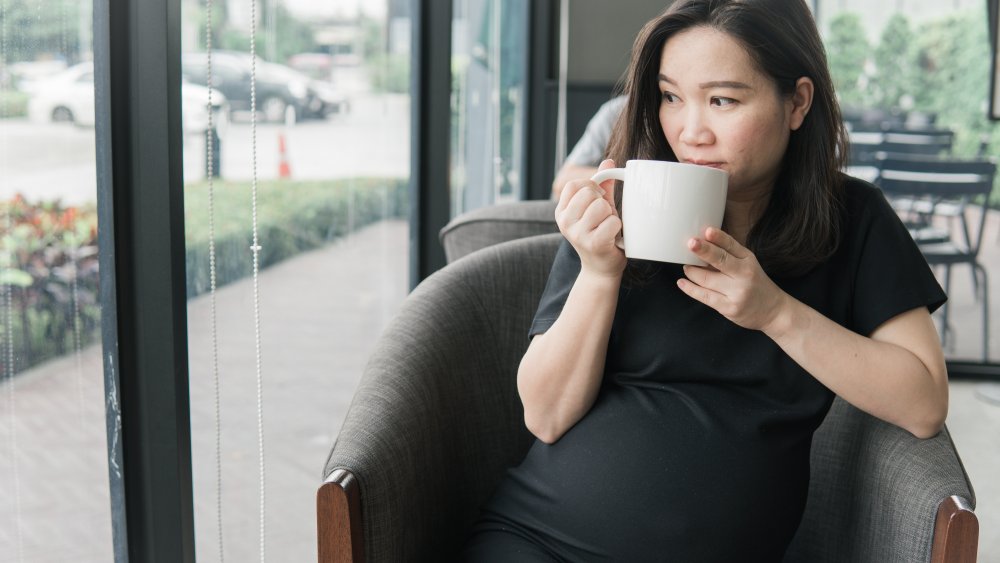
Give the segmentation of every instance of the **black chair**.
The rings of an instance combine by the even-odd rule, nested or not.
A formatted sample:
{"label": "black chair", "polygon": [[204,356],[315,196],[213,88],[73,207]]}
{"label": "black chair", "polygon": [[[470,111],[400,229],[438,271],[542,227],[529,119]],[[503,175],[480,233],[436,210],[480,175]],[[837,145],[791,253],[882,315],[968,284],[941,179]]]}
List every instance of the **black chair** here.
{"label": "black chair", "polygon": [[848,127],[848,136],[849,140],[847,164],[845,172],[850,175],[872,183],[877,177],[877,155],[882,149],[883,135],[880,124],[856,124]]}
{"label": "black chair", "polygon": [[[889,198],[909,198],[926,204],[928,213],[921,212],[930,227],[939,207],[947,206],[950,214],[958,219],[959,229],[948,229],[948,240],[934,241],[921,240],[919,231],[910,226],[924,256],[932,267],[942,267],[944,271],[944,290],[950,294],[951,266],[958,264],[968,264],[972,270],[973,291],[982,304],[982,320],[983,362],[988,361],[989,310],[987,272],[978,259],[987,215],[986,203],[993,186],[996,169],[996,163],[988,159],[962,160],[880,154],[878,158],[879,175],[877,184]],[[948,303],[941,308],[941,339],[946,344],[950,329],[948,322]],[[969,221],[969,213],[978,214],[975,220]],[[969,205],[977,201],[982,207]],[[979,207],[977,213],[969,207]]]}
{"label": "black chair", "polygon": [[908,113],[897,108],[872,108],[842,107],[841,112],[843,120],[850,130],[859,130],[873,127],[879,129],[895,127],[901,127],[908,122]]}
{"label": "black chair", "polygon": [[955,133],[951,129],[939,128],[914,128],[892,127],[883,129],[883,137],[880,150],[888,153],[926,155],[936,156],[951,153]]}

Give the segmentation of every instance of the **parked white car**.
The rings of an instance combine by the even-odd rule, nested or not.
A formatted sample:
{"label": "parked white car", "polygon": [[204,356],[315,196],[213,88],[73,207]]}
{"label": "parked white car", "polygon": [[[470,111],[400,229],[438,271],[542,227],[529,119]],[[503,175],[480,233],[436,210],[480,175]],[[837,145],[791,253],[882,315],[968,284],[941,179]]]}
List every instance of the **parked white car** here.
{"label": "parked white car", "polygon": [[[78,64],[50,77],[22,84],[21,89],[29,94],[28,111],[29,119],[36,122],[70,122],[80,126],[93,127],[95,120],[94,78],[92,61]],[[209,89],[182,80],[182,118],[184,133],[200,133],[208,129],[208,107]],[[228,116],[227,101],[222,93],[214,89],[211,93],[212,98],[213,124],[218,128],[224,127]]]}

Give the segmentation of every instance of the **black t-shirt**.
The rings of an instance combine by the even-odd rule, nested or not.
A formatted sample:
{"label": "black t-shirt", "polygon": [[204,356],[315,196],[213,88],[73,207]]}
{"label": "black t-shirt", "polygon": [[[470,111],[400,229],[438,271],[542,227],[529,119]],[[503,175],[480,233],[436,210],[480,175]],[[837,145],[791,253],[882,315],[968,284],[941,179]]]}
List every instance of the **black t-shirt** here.
{"label": "black t-shirt", "polygon": [[[659,264],[647,284],[622,286],[610,335],[604,378],[597,400],[585,416],[552,446],[536,441],[520,466],[513,469],[485,509],[482,522],[512,530],[556,555],[572,560],[779,561],[801,518],[807,492],[811,438],[832,403],[833,394],[798,365],[763,333],[740,327],[680,291],[675,282],[684,275],[680,265]],[[924,305],[933,312],[946,298],[916,245],[880,192],[871,185],[851,178],[846,182],[842,241],[832,258],[800,277],[773,280],[787,293],[852,331],[866,336],[894,316]],[[580,270],[579,256],[565,240],[556,257],[530,334],[544,333],[559,315]]]}

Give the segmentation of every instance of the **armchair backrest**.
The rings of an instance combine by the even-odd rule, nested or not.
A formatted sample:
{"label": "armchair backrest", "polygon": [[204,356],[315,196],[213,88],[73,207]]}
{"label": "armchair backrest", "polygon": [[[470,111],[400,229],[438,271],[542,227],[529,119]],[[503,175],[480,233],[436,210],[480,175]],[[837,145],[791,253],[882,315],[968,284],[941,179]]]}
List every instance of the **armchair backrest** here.
{"label": "armchair backrest", "polygon": [[555,222],[554,213],[557,202],[552,200],[537,200],[510,203],[481,208],[460,215],[448,223],[441,231],[439,236],[445,251],[447,262],[452,262],[479,249],[503,242],[536,235],[560,232]]}

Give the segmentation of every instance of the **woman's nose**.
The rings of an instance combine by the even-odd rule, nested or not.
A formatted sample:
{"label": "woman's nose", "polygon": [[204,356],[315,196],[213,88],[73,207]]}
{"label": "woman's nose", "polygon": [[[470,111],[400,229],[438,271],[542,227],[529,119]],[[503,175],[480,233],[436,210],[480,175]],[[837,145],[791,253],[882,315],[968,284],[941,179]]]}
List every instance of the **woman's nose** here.
{"label": "woman's nose", "polygon": [[710,128],[706,122],[703,113],[697,109],[691,109],[686,112],[682,123],[683,127],[679,139],[682,143],[693,146],[697,145],[712,144],[714,137]]}

